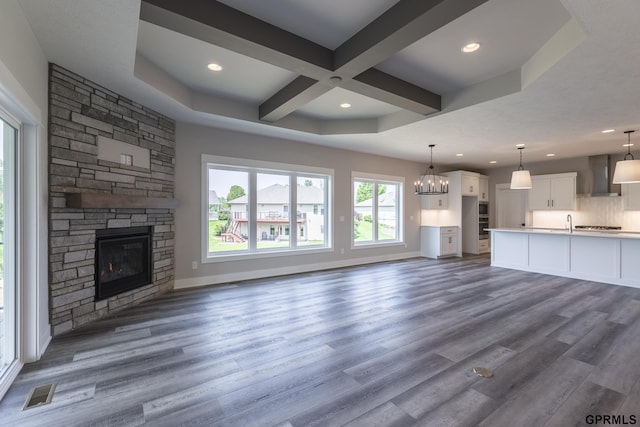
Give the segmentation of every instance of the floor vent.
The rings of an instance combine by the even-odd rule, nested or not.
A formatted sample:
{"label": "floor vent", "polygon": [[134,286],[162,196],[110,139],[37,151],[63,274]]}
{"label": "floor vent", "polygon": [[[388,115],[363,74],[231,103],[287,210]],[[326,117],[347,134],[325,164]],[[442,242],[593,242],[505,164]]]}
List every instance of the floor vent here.
{"label": "floor vent", "polygon": [[493,373],[490,369],[482,367],[475,367],[477,368],[473,368],[473,372],[480,377],[489,378],[493,377]]}
{"label": "floor vent", "polygon": [[23,410],[24,410],[51,403],[52,398],[55,390],[56,383],[51,383],[53,384],[49,384],[33,388],[24,406]]}

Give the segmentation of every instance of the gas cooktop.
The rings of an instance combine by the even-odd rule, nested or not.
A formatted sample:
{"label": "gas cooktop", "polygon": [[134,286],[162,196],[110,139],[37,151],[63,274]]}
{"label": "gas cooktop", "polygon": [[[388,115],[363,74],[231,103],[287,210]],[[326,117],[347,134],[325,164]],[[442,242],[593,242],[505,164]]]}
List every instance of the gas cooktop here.
{"label": "gas cooktop", "polygon": [[621,230],[622,227],[618,226],[602,226],[582,225],[576,225],[574,228],[578,230]]}

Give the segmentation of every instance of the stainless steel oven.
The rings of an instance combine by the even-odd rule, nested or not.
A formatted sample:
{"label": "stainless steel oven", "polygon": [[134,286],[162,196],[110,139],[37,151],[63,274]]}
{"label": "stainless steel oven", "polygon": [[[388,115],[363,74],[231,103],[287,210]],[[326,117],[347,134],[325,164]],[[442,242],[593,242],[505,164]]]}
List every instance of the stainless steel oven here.
{"label": "stainless steel oven", "polygon": [[489,227],[489,206],[487,202],[479,202],[478,207],[478,220],[479,228],[478,226],[479,234],[479,239],[484,240],[489,238],[489,231],[487,230]]}
{"label": "stainless steel oven", "polygon": [[484,217],[486,218],[479,218],[479,238],[480,240],[484,240],[489,238],[489,231],[487,230],[489,227],[489,221],[488,217]]}
{"label": "stainless steel oven", "polygon": [[488,202],[479,202],[478,207],[478,211],[479,217],[488,217],[489,213],[489,209]]}

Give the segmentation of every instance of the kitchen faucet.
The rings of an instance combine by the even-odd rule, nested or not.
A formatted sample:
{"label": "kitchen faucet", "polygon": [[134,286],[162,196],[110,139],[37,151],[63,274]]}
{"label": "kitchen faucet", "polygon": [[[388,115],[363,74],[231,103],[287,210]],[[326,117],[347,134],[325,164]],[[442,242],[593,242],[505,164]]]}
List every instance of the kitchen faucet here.
{"label": "kitchen faucet", "polygon": [[572,218],[571,214],[568,214],[567,216],[567,220],[569,223],[569,228],[571,234],[573,231]]}

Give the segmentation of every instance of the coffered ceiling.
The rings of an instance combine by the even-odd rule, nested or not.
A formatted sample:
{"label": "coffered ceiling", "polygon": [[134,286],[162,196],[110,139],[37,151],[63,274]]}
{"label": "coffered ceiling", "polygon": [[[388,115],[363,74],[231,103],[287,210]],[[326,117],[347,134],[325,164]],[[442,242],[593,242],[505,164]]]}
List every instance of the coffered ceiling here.
{"label": "coffered ceiling", "polygon": [[[19,0],[48,59],[179,120],[426,162],[428,143],[436,144],[435,159],[438,164],[483,169],[517,163],[516,143],[527,143],[527,161],[547,160],[546,154],[555,153],[554,159],[584,155],[622,152],[623,130],[640,127],[640,57],[639,2],[632,0],[340,0],[222,0],[194,0],[181,2],[169,0],[82,0]],[[470,41],[480,42],[480,50],[463,54],[461,48]],[[218,63],[223,69],[215,73],[207,68],[208,63]],[[609,135],[599,132],[608,128],[618,129]]]}

